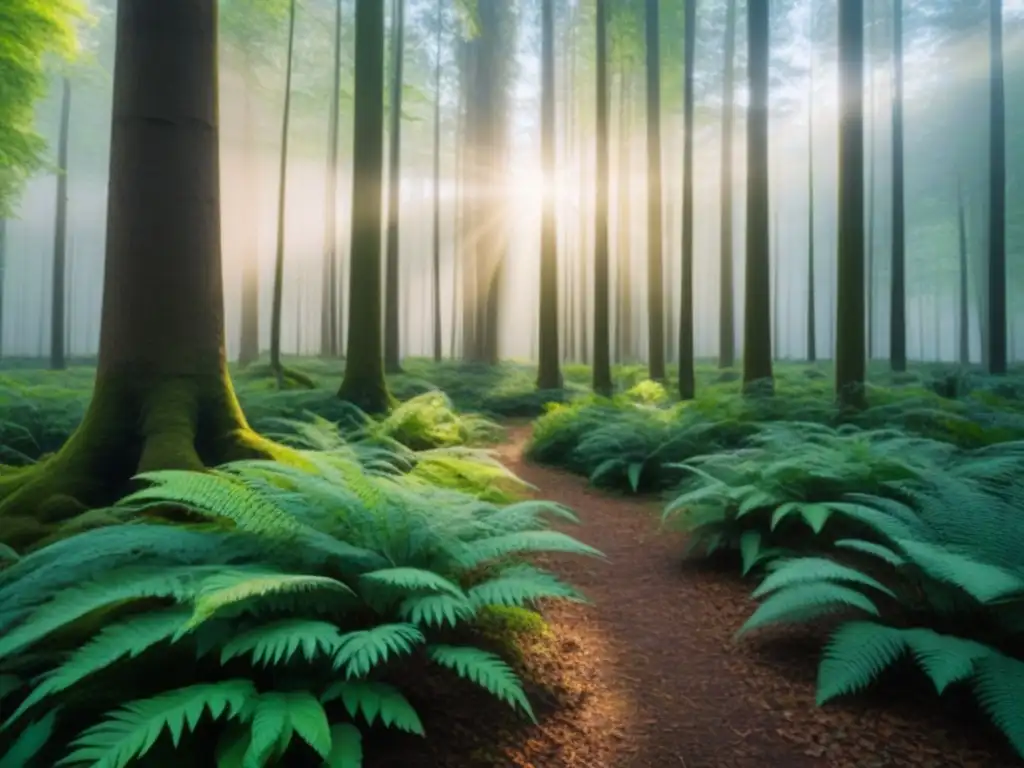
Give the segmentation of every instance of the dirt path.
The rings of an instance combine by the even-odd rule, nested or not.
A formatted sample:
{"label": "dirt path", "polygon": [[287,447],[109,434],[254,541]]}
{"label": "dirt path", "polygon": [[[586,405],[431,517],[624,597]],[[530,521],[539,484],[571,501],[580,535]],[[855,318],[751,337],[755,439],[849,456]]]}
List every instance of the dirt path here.
{"label": "dirt path", "polygon": [[[512,471],[539,488],[538,496],[565,504],[578,512],[584,525],[570,533],[607,554],[608,563],[564,557],[548,563],[590,598],[593,605],[558,605],[544,611],[559,642],[555,660],[566,688],[576,692],[576,711],[548,719],[508,755],[509,765],[551,768],[748,768],[777,765],[781,768],[916,766],[996,766],[1017,764],[977,748],[977,734],[970,745],[942,733],[940,724],[860,705],[816,709],[813,700],[813,663],[801,657],[795,668],[765,659],[747,646],[737,646],[731,637],[751,611],[747,586],[721,575],[682,568],[682,541],[657,529],[654,503],[606,495],[589,489],[581,478],[525,462],[521,455],[530,431],[517,426],[498,453]],[[988,747],[990,736],[982,736],[982,747]]]}

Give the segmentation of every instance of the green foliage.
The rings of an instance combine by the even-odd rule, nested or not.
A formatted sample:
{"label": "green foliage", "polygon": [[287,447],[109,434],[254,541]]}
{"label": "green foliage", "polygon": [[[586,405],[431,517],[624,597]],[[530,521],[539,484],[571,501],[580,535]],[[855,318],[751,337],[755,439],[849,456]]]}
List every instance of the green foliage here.
{"label": "green foliage", "polygon": [[[336,451],[304,452],[304,470],[265,462],[240,462],[207,474],[167,471],[143,475],[147,485],[108,511],[120,524],[80,533],[26,555],[0,573],[0,662],[6,718],[0,731],[0,764],[123,767],[151,754],[210,755],[215,740],[218,766],[243,768],[286,765],[313,758],[330,767],[362,765],[361,729],[378,724],[423,736],[426,729],[406,694],[423,673],[410,673],[408,665],[428,665],[477,685],[531,718],[532,710],[516,674],[502,658],[475,645],[487,632],[477,619],[505,606],[525,606],[543,599],[581,599],[573,588],[522,558],[539,551],[599,554],[567,535],[546,529],[545,513],[574,520],[566,509],[533,500],[499,507],[395,469],[405,458],[378,449],[362,455],[345,445]],[[69,741],[70,724],[87,726]]]}

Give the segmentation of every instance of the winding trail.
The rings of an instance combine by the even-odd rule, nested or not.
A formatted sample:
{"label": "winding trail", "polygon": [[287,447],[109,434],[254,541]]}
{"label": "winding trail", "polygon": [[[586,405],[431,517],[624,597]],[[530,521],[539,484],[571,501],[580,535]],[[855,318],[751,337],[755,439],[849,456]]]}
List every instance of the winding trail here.
{"label": "winding trail", "polygon": [[567,671],[562,685],[577,692],[575,712],[543,720],[524,743],[508,754],[508,765],[544,768],[874,768],[886,766],[1000,766],[1021,764],[1008,759],[989,734],[975,732],[967,742],[932,717],[856,704],[816,709],[813,696],[814,648],[798,649],[795,660],[770,660],[747,644],[736,644],[731,637],[750,613],[749,586],[725,575],[681,566],[681,537],[658,530],[655,501],[608,495],[589,488],[582,478],[524,461],[523,454],[530,428],[511,427],[509,441],[496,449],[502,461],[515,473],[538,488],[537,496],[566,504],[578,513],[584,525],[568,532],[605,553],[609,561],[556,557],[546,563],[585,593],[592,605],[550,605],[544,611],[558,641],[554,664]]}

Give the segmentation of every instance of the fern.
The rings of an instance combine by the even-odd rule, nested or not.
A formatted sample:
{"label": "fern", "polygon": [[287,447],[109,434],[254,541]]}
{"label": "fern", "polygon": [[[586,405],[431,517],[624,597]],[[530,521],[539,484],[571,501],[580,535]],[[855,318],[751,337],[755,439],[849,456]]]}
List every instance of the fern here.
{"label": "fern", "polygon": [[875,604],[861,593],[849,588],[831,582],[810,582],[793,584],[775,592],[766,599],[740,629],[739,634],[744,634],[772,623],[805,621],[816,618],[822,615],[848,609],[856,609],[877,617],[879,612]]}
{"label": "fern", "polygon": [[465,597],[458,597],[448,594],[432,594],[420,596],[412,596],[405,599],[399,607],[398,612],[401,617],[410,623],[432,627],[440,627],[447,623],[453,627],[461,621],[472,617],[475,612],[474,604]]}
{"label": "fern", "polygon": [[472,587],[467,594],[472,606],[477,609],[490,605],[516,606],[520,607],[529,602],[544,598],[558,598],[576,601],[583,600],[578,592],[552,575],[529,566],[519,566],[504,570],[499,576]]}
{"label": "fern", "polygon": [[879,581],[851,567],[820,557],[806,557],[783,562],[776,567],[762,582],[752,594],[753,599],[760,598],[772,592],[795,584],[832,581],[851,582],[855,585],[869,587],[891,597],[896,598],[895,593]]}
{"label": "fern", "polygon": [[220,654],[221,665],[241,655],[251,655],[252,664],[274,665],[288,664],[299,651],[306,661],[311,662],[319,656],[333,656],[342,645],[343,639],[336,626],[327,622],[301,619],[286,619],[261,625],[233,637],[223,644]]}
{"label": "fern", "polygon": [[414,647],[426,641],[421,630],[413,624],[401,623],[399,624],[383,624],[368,630],[352,632],[343,637],[341,646],[336,653],[334,659],[334,669],[345,667],[347,678],[363,677],[377,664],[387,661],[390,656],[411,653]]}
{"label": "fern", "polygon": [[979,660],[976,669],[974,688],[980,706],[1007,737],[1019,756],[1024,756],[1024,710],[1022,706],[1024,686],[1024,662],[998,654],[993,653]]}
{"label": "fern", "polygon": [[280,758],[288,748],[293,731],[325,760],[330,755],[332,744],[330,725],[322,705],[318,699],[306,691],[289,692],[273,692],[261,694],[252,709],[250,742],[242,761],[247,765],[259,766],[266,765],[270,759]]}
{"label": "fern", "polygon": [[51,710],[40,719],[31,723],[22,730],[18,737],[6,752],[0,756],[0,768],[28,768],[46,746],[53,735],[57,714],[57,710]]}
{"label": "fern", "polygon": [[385,683],[365,681],[346,681],[333,684],[321,697],[321,701],[325,704],[340,698],[351,717],[362,714],[368,725],[372,726],[378,718],[386,726],[423,736],[425,733],[417,712],[399,690]]}
{"label": "fern", "polygon": [[429,656],[435,663],[455,670],[460,677],[468,679],[484,688],[497,698],[510,704],[513,708],[518,707],[536,724],[536,718],[515,673],[499,657],[476,648],[435,645],[429,648]]}
{"label": "fern", "polygon": [[332,747],[324,762],[324,768],[361,768],[363,757],[361,732],[350,724],[345,723],[332,726],[331,731]]}

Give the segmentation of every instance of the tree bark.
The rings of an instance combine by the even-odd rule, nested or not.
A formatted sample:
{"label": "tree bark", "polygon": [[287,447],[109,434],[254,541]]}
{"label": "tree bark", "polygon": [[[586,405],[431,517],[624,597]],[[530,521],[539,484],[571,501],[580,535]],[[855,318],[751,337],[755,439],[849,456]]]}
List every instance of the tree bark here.
{"label": "tree bark", "polygon": [[1006,225],[1005,107],[1002,19],[1002,0],[990,0],[990,104],[989,127],[989,208],[988,212],[989,244],[987,294],[988,318],[988,370],[990,374],[1005,375],[1007,368]]}
{"label": "tree bark", "polygon": [[769,103],[769,39],[770,17],[767,3],[748,3],[748,67],[750,86],[750,100],[747,125],[748,159],[747,194],[745,300],[743,355],[743,383],[745,392],[769,393],[773,388],[770,291],[770,250],[768,134]]}
{"label": "tree bark", "polygon": [[65,324],[66,302],[67,252],[66,240],[67,232],[67,213],[68,149],[72,91],[70,79],[65,76],[62,80],[62,96],[58,146],[54,248],[51,299],[50,346],[50,370],[63,370],[66,366],[66,333]]}
{"label": "tree bark", "polygon": [[379,0],[357,0],[355,23],[356,30],[352,201],[347,359],[339,397],[353,403],[367,413],[386,412],[392,405],[384,374],[382,342],[381,293],[381,235],[383,158],[384,18],[383,3]]}
{"label": "tree bark", "polygon": [[648,252],[648,354],[649,377],[655,381],[665,381],[665,327],[663,258],[662,249],[662,179],[661,114],[659,0],[647,0],[645,7],[646,73],[647,162]]}
{"label": "tree bark", "polygon": [[393,64],[392,69],[388,166],[389,170],[385,275],[384,364],[386,373],[401,373],[400,326],[400,273],[399,232],[401,189],[401,122],[404,54],[404,28],[405,0],[395,0],[392,27]]}
{"label": "tree bark", "polygon": [[[258,229],[254,226],[243,226],[242,259],[241,317],[239,363],[244,366],[258,360],[260,352],[259,295],[260,274]],[[256,119],[253,108],[253,78],[251,74],[252,63],[246,45],[243,74],[245,129],[244,173],[246,187],[244,191],[251,211],[259,209],[259,156],[256,138]]]}
{"label": "tree bark", "polygon": [[342,1],[337,0],[335,12],[333,78],[328,131],[328,156],[326,170],[324,248],[323,253],[321,297],[321,331],[320,354],[324,357],[335,358],[339,357],[338,266],[337,241],[337,201],[340,111],[342,23]]}
{"label": "tree bark", "polygon": [[38,464],[0,477],[0,529],[5,542],[19,549],[44,541],[63,521],[92,506],[106,504],[122,493],[135,473],[161,469],[197,470],[234,459],[285,457],[289,452],[250,431],[233,391],[226,365],[220,230],[217,83],[217,12],[215,0],[178,0],[174,3],[154,3],[149,0],[121,0],[118,6],[106,250],[100,344],[94,393],[83,421],[59,453]]}
{"label": "tree bark", "polygon": [[684,83],[684,119],[683,174],[681,284],[678,350],[679,392],[681,400],[692,399],[695,394],[694,348],[693,273],[693,244],[694,240],[693,211],[694,196],[693,187],[694,165],[693,154],[694,110],[694,77],[697,16],[696,12],[697,0],[685,0]]}
{"label": "tree bark", "polygon": [[959,304],[958,309],[959,326],[958,331],[958,360],[960,365],[966,367],[970,362],[970,329],[968,287],[969,282],[968,263],[967,230],[961,180],[958,175],[957,190],[958,255]]}
{"label": "tree bark", "polygon": [[632,208],[631,204],[632,186],[631,167],[632,131],[631,92],[628,86],[630,71],[629,63],[624,61],[620,72],[618,158],[618,182],[616,189],[618,206],[617,243],[617,286],[616,361],[620,363],[632,362],[634,358],[633,336],[632,267]]}
{"label": "tree bark", "polygon": [[891,369],[896,372],[904,372],[907,366],[906,331],[905,224],[905,207],[903,115],[903,0],[893,0],[893,66],[894,90],[892,120],[892,267],[890,306],[890,359]]}
{"label": "tree bark", "polygon": [[608,204],[609,196],[609,168],[607,54],[607,11],[606,0],[596,0],[596,153],[595,174],[596,178],[594,264],[594,323],[592,384],[594,392],[601,395],[610,396],[613,388],[610,360],[609,263]]}
{"label": "tree bark", "polygon": [[732,198],[733,164],[732,152],[734,127],[734,73],[736,22],[736,0],[728,0],[724,49],[723,115],[722,122],[720,185],[720,288],[719,311],[719,368],[731,368],[735,363],[734,257],[733,248],[733,202]]}
{"label": "tree bark", "polygon": [[440,363],[443,355],[442,343],[441,296],[440,288],[441,254],[441,95],[443,0],[438,0],[437,9],[437,26],[436,41],[434,125],[433,146],[433,211],[432,234],[432,327],[433,357],[434,363]]}
{"label": "tree bark", "polygon": [[809,39],[811,44],[808,101],[808,141],[807,145],[808,159],[808,245],[807,268],[807,303],[806,330],[806,355],[808,363],[815,363],[817,359],[816,318],[815,240],[814,137],[814,15],[812,6],[810,13]]}

